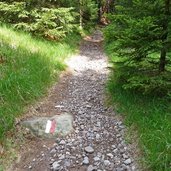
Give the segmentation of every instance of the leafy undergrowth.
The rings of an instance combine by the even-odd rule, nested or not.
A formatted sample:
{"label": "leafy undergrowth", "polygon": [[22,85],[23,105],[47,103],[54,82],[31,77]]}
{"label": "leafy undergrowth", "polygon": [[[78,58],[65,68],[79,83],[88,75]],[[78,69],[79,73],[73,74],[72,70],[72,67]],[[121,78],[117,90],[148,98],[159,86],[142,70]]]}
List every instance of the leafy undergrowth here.
{"label": "leafy undergrowth", "polygon": [[15,119],[18,116],[24,111],[24,107],[33,102],[40,97],[45,93],[47,88],[57,79],[59,72],[65,68],[64,59],[69,55],[75,51],[79,41],[79,35],[69,35],[66,39],[62,41],[57,43],[34,38],[28,34],[20,32],[15,31],[10,28],[6,26],[1,26],[0,29],[0,140],[2,140],[7,132],[13,127]]}
{"label": "leafy undergrowth", "polygon": [[108,89],[111,95],[112,103],[115,107],[118,113],[123,113],[125,118],[125,122],[128,127],[134,127],[138,133],[139,138],[139,142],[143,156],[143,161],[144,167],[147,167],[147,169],[157,171],[170,171],[171,169],[171,117],[170,112],[171,114],[171,108],[168,100],[149,96],[145,96],[136,92],[132,92],[124,90],[120,87],[122,86],[116,83],[116,80],[114,72],[108,82]]}

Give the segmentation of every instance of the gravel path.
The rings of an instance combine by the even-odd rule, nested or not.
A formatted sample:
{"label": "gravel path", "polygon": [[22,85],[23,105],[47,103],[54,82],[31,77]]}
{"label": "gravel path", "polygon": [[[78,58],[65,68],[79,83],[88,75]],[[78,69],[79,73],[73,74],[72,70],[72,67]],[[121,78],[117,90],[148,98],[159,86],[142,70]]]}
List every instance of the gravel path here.
{"label": "gravel path", "polygon": [[138,171],[137,170],[130,147],[124,142],[124,134],[125,128],[121,121],[116,118],[112,110],[107,108],[104,104],[105,102],[105,84],[108,76],[107,59],[102,50],[102,36],[100,31],[96,31],[89,41],[88,39],[82,43],[79,56],[72,57],[67,63],[72,71],[72,75],[68,79],[68,86],[63,99],[55,104],[59,109],[62,112],[66,111],[74,115],[74,125],[75,131],[70,135],[64,138],[57,138],[55,143],[48,147],[38,155],[31,159],[31,161],[25,165],[23,170],[44,171],[52,170],[56,171],[60,170],[65,171]]}

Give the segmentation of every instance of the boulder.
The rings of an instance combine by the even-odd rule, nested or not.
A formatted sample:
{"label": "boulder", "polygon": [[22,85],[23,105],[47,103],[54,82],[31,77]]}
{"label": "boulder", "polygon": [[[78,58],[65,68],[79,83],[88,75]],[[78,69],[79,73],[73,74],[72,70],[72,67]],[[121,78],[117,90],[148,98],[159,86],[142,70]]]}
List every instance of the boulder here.
{"label": "boulder", "polygon": [[22,125],[27,128],[36,136],[43,138],[55,138],[59,136],[65,136],[71,132],[72,130],[73,132],[73,119],[72,115],[71,115],[67,113],[63,113],[65,114],[57,115],[56,115],[52,117],[38,117],[29,119],[22,122]]}

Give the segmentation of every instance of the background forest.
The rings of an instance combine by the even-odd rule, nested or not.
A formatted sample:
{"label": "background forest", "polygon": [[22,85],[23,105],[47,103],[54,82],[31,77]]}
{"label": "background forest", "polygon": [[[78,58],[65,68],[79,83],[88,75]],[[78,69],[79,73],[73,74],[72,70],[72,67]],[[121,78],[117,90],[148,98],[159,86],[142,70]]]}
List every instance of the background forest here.
{"label": "background forest", "polygon": [[108,87],[112,101],[118,113],[124,113],[126,124],[130,126],[131,130],[137,130],[139,144],[141,148],[143,164],[146,169],[157,171],[167,171],[171,170],[171,109],[170,105],[171,95],[171,0],[76,0],[1,0],[0,3],[0,137],[1,142],[15,124],[15,118],[21,114],[26,106],[45,93],[47,88],[51,85],[59,74],[59,72],[65,68],[64,59],[72,53],[76,51],[80,41],[80,37],[93,28],[98,24],[103,27],[105,41],[104,48],[109,58],[111,73],[108,84]]}

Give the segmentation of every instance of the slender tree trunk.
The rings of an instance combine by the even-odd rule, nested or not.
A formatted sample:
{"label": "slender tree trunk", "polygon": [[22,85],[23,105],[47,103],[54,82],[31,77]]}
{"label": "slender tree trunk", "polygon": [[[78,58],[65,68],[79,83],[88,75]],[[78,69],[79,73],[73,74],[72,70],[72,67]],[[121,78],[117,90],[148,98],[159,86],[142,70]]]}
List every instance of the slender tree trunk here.
{"label": "slender tree trunk", "polygon": [[110,11],[108,12],[113,13],[115,12],[115,0],[111,0],[110,3],[110,7],[109,5]]}
{"label": "slender tree trunk", "polygon": [[83,14],[82,7],[83,3],[82,5],[82,0],[79,0],[79,6],[80,10],[79,8],[80,21],[80,27],[82,30],[83,26]]}
{"label": "slender tree trunk", "polygon": [[99,24],[101,20],[101,16],[102,12],[101,9],[102,7],[101,0],[97,0],[98,8],[98,20]]}
{"label": "slender tree trunk", "polygon": [[166,43],[168,36],[168,32],[170,12],[170,7],[171,3],[170,5],[171,0],[165,0],[165,18],[163,22],[163,33],[162,40],[163,46],[161,50],[159,65],[159,72],[164,72],[165,70],[166,64],[167,48],[167,43]]}
{"label": "slender tree trunk", "polygon": [[164,72],[165,70],[166,61],[166,57],[167,53],[165,48],[164,46],[161,50],[160,58],[159,67],[159,72]]}

